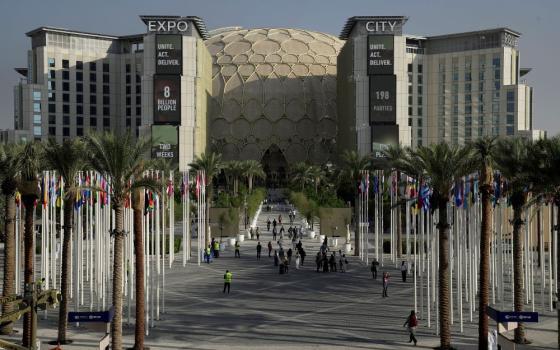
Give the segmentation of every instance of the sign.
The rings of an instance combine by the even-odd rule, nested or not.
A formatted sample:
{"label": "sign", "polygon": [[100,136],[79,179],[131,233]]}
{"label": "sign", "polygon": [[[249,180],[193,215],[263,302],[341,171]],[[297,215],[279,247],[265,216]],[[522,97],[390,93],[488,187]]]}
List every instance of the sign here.
{"label": "sign", "polygon": [[386,156],[384,152],[385,150],[389,149],[389,146],[385,144],[374,142],[372,144],[372,154],[374,158],[378,159],[382,158],[386,158]]}
{"label": "sign", "polygon": [[180,87],[181,85],[180,76],[166,75],[154,75],[154,89],[153,98],[154,109],[153,124],[167,124],[178,125],[181,121],[181,100]]}
{"label": "sign", "polygon": [[182,72],[182,35],[156,35],[156,74],[175,74],[180,75]]}
{"label": "sign", "polygon": [[377,20],[375,21],[369,21],[365,23],[366,30],[369,32],[394,32],[397,25],[400,21],[392,20],[394,21],[384,20]]}
{"label": "sign", "polygon": [[368,75],[390,75],[394,74],[394,36],[390,35],[368,35],[367,60]]}
{"label": "sign", "polygon": [[68,312],[68,322],[94,322],[107,323],[111,322],[114,314],[112,307],[109,311],[93,312]]}
{"label": "sign", "polygon": [[510,47],[517,48],[518,44],[518,37],[515,36],[507,32],[504,32],[503,35],[502,41],[504,46],[508,46]]}
{"label": "sign", "polygon": [[188,27],[188,23],[186,20],[176,19],[152,19],[146,21],[148,32],[183,32],[187,31]]}
{"label": "sign", "polygon": [[496,321],[501,323],[512,322],[516,322],[535,323],[539,322],[538,317],[538,312],[522,312],[506,311],[508,312],[499,311],[491,307],[487,307],[487,313],[489,317]]}
{"label": "sign", "polygon": [[372,150],[375,144],[381,144],[386,146],[391,145],[398,145],[399,142],[398,139],[399,132],[398,125],[393,125],[375,124],[371,125],[371,129],[372,135],[371,139],[372,145]]}
{"label": "sign", "polygon": [[178,130],[176,126],[164,125],[152,125],[151,129],[152,149],[152,158],[156,159],[161,158],[171,160],[173,164],[178,164]]}
{"label": "sign", "polygon": [[370,124],[375,123],[396,123],[396,75],[376,75],[369,77],[370,84],[369,93],[369,107],[370,109],[369,114]]}

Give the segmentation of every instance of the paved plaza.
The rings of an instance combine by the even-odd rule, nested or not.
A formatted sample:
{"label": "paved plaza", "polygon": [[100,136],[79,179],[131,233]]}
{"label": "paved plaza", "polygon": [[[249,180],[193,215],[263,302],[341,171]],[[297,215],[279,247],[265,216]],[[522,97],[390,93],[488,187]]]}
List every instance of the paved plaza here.
{"label": "paved plaza", "polygon": [[[403,324],[413,305],[413,280],[401,283],[400,272],[393,266],[384,266],[380,271],[387,271],[392,275],[388,298],[381,298],[381,280],[374,281],[365,263],[355,257],[349,257],[348,272],[316,273],[314,257],[321,242],[304,237],[303,244],[307,254],[304,266],[297,270],[293,261],[288,274],[280,275],[268,254],[266,246],[272,235],[265,230],[267,217],[278,217],[279,211],[261,213],[258,221],[263,249],[261,261],[256,259],[256,240],[245,240],[241,247],[241,258],[234,258],[233,249],[229,248],[210,264],[202,263],[200,267],[194,261],[183,268],[178,258],[174,266],[166,275],[165,312],[146,338],[146,345],[153,349],[345,349],[409,349],[408,336]],[[556,340],[556,319],[549,315],[542,317],[537,330],[529,329],[528,336],[535,344],[521,349],[535,349],[554,348]],[[62,347],[66,349],[79,349],[94,348],[102,333],[71,325],[69,336],[75,343]],[[459,349],[476,349],[476,324],[465,323],[464,333],[459,335],[458,325],[454,324],[453,343]],[[44,343],[56,338],[56,311],[50,311],[47,321],[40,316],[38,336]],[[435,328],[427,329],[425,320],[420,320],[418,348],[431,348],[438,344]],[[223,276],[226,268],[233,272],[232,294],[222,294]],[[125,344],[132,345],[134,325],[124,325]],[[282,212],[284,222],[288,221],[287,213]],[[283,247],[292,246],[285,238]],[[43,343],[42,349],[53,348]]]}

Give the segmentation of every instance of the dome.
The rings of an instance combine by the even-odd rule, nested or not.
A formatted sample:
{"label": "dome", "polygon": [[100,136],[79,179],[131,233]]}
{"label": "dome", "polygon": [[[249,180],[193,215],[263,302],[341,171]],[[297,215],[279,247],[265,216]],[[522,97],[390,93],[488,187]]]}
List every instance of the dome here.
{"label": "dome", "polygon": [[213,90],[209,112],[209,129],[210,145],[214,151],[222,153],[224,160],[261,159],[271,147],[283,154],[288,164],[303,161],[322,163],[332,158],[335,147],[337,128],[336,87],[337,56],[344,42],[329,34],[296,29],[243,29],[233,27],[216,30],[206,44],[213,60],[212,81]]}

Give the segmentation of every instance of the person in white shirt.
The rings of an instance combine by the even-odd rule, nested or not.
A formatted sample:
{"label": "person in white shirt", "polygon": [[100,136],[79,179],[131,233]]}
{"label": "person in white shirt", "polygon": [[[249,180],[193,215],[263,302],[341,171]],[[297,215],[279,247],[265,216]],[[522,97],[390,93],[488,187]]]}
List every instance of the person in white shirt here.
{"label": "person in white shirt", "polygon": [[408,266],[406,261],[402,261],[401,267],[400,268],[402,276],[402,281],[405,282],[406,282],[406,279],[408,271]]}

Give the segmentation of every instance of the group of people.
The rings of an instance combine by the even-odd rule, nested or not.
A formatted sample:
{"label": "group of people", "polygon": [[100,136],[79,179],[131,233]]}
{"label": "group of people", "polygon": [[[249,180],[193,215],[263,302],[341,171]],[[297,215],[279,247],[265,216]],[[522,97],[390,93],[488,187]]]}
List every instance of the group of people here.
{"label": "group of people", "polygon": [[348,260],[340,249],[337,256],[336,252],[331,252],[330,256],[328,255],[329,249],[327,242],[327,238],[325,238],[316,256],[316,271],[319,272],[322,270],[324,272],[345,272],[348,264]]}
{"label": "group of people", "polygon": [[[281,241],[277,241],[278,249],[274,251],[274,266],[279,266],[279,274],[288,273],[289,267],[291,265],[295,250],[295,268],[298,269],[303,266],[306,254],[305,250],[301,241],[294,245],[294,251],[290,247],[286,252],[284,249]],[[272,247],[272,243],[270,241],[268,244],[269,254],[269,258],[271,255]]]}

